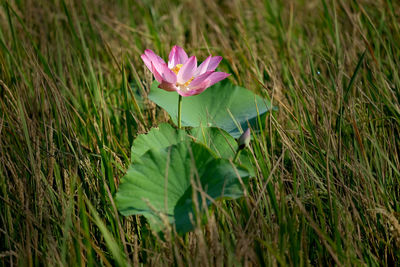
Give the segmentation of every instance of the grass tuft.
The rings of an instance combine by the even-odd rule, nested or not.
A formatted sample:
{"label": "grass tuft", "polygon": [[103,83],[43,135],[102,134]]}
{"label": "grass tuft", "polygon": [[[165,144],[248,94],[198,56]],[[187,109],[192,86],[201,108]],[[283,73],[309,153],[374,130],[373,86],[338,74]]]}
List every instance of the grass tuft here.
{"label": "grass tuft", "polygon": [[[0,265],[70,265],[74,266],[119,265],[245,265],[395,265],[400,257],[400,102],[400,26],[399,1],[318,1],[273,0],[223,1],[111,1],[97,0],[73,1],[7,1],[2,1],[0,11]],[[253,140],[251,149],[257,174],[251,183],[247,197],[241,200],[220,202],[210,213],[207,225],[181,237],[168,231],[162,239],[152,233],[143,217],[121,217],[115,209],[113,195],[129,164],[130,146],[136,136],[169,119],[165,113],[147,98],[152,78],[139,57],[146,47],[165,57],[175,43],[204,60],[210,54],[224,56],[220,69],[232,73],[232,81],[270,99],[280,109],[266,116],[265,127]]]}

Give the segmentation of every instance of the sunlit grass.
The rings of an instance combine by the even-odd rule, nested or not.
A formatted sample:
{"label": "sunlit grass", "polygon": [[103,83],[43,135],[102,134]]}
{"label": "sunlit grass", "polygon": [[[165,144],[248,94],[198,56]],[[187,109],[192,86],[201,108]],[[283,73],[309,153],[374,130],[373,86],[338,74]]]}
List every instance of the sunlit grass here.
{"label": "sunlit grass", "polygon": [[[395,1],[277,1],[152,1],[55,1],[3,1],[0,11],[0,258],[3,265],[136,265],[140,263],[147,265],[334,265],[393,265],[400,256],[400,156],[400,84],[399,71],[400,50],[399,3]],[[265,128],[250,143],[257,173],[251,183],[247,197],[237,201],[220,202],[209,214],[208,224],[182,237],[167,232],[163,239],[154,235],[142,217],[123,217],[118,214],[113,199],[120,180],[128,168],[131,143],[136,136],[169,119],[166,113],[147,98],[152,79],[139,57],[147,47],[165,58],[174,44],[184,46],[187,51],[203,60],[210,54],[224,56],[219,69],[231,73],[230,80],[270,99],[279,110],[268,115]]]}

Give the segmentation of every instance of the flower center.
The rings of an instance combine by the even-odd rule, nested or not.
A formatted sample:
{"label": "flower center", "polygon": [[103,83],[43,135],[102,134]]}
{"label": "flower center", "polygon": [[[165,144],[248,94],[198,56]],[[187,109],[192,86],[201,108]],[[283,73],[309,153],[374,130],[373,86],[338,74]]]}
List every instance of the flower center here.
{"label": "flower center", "polygon": [[190,78],[187,82],[182,85],[185,87],[186,87],[193,81],[194,77]]}
{"label": "flower center", "polygon": [[[177,75],[181,68],[182,68],[183,64],[178,64],[171,69],[176,75]],[[186,83],[182,84],[177,84],[180,86],[186,87],[193,81],[194,77],[190,78]]]}
{"label": "flower center", "polygon": [[177,64],[176,66],[171,69],[176,75],[177,75],[179,71],[183,65],[184,64]]}

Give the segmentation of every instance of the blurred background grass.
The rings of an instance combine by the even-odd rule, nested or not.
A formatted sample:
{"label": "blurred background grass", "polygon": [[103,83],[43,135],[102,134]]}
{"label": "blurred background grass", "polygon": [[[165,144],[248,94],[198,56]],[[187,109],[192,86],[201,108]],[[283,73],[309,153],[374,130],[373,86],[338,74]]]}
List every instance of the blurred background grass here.
{"label": "blurred background grass", "polygon": [[[400,2],[390,0],[317,0],[175,1],[37,0],[11,1],[3,0],[0,13],[0,262],[4,265],[70,265],[74,266],[115,265],[218,265],[269,265],[394,265],[400,257],[400,156],[400,81],[399,77],[400,43]],[[248,196],[240,201],[220,203],[209,216],[208,224],[183,237],[167,233],[163,240],[153,235],[142,217],[122,218],[117,212],[112,197],[129,163],[130,146],[134,137],[170,118],[146,98],[152,78],[140,59],[140,54],[148,47],[165,58],[174,44],[182,45],[187,51],[203,60],[210,54],[224,56],[220,69],[232,73],[230,80],[272,100],[280,111],[268,115],[265,130],[256,135],[251,147],[258,176],[252,181]]]}

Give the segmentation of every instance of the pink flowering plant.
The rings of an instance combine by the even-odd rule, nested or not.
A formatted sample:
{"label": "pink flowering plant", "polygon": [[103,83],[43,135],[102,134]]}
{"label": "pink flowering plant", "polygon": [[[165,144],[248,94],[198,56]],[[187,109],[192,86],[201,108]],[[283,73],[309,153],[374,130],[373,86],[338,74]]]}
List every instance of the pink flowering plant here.
{"label": "pink flowering plant", "polygon": [[223,58],[219,56],[212,57],[211,55],[198,66],[197,65],[197,58],[194,56],[189,57],[182,47],[175,45],[169,53],[168,65],[163,59],[157,55],[150,49],[146,49],[144,53],[140,56],[148,69],[153,73],[154,77],[159,83],[158,88],[168,91],[175,91],[179,94],[178,107],[178,128],[181,128],[181,109],[182,97],[185,97],[197,95],[201,93],[209,87],[222,80],[228,77],[230,74],[222,72],[216,72],[215,70]]}
{"label": "pink flowering plant", "polygon": [[186,97],[200,94],[209,87],[222,80],[228,77],[230,74],[223,72],[216,72],[215,70],[223,58],[220,56],[208,57],[197,67],[197,58],[194,56],[189,57],[182,47],[178,46],[174,46],[169,54],[168,60],[168,64],[151,50],[147,49],[141,57],[146,66],[153,74],[155,79],[160,83],[158,87],[167,91],[175,91],[181,96]]}
{"label": "pink flowering plant", "polygon": [[[255,175],[250,154],[246,149],[250,144],[250,125],[259,125],[257,118],[268,111],[270,107],[267,101],[255,95],[246,89],[232,84],[226,79],[230,74],[216,70],[222,60],[221,56],[209,56],[198,66],[196,56],[189,57],[182,47],[174,46],[170,52],[167,62],[147,48],[141,56],[144,63],[153,75],[156,81],[152,83],[148,98],[169,113],[173,121],[177,118],[178,130],[166,123],[160,124],[158,128],[153,128],[146,134],[138,135],[133,142],[131,153],[131,165],[120,183],[116,197],[117,209],[125,216],[140,214],[145,216],[153,230],[157,232],[166,228],[166,224],[172,224],[178,233],[185,233],[195,228],[193,216],[200,216],[204,210],[194,212],[195,202],[201,208],[207,207],[219,199],[235,199],[243,196],[248,179]],[[195,167],[196,179],[191,175]],[[204,199],[204,192],[208,197]]]}

